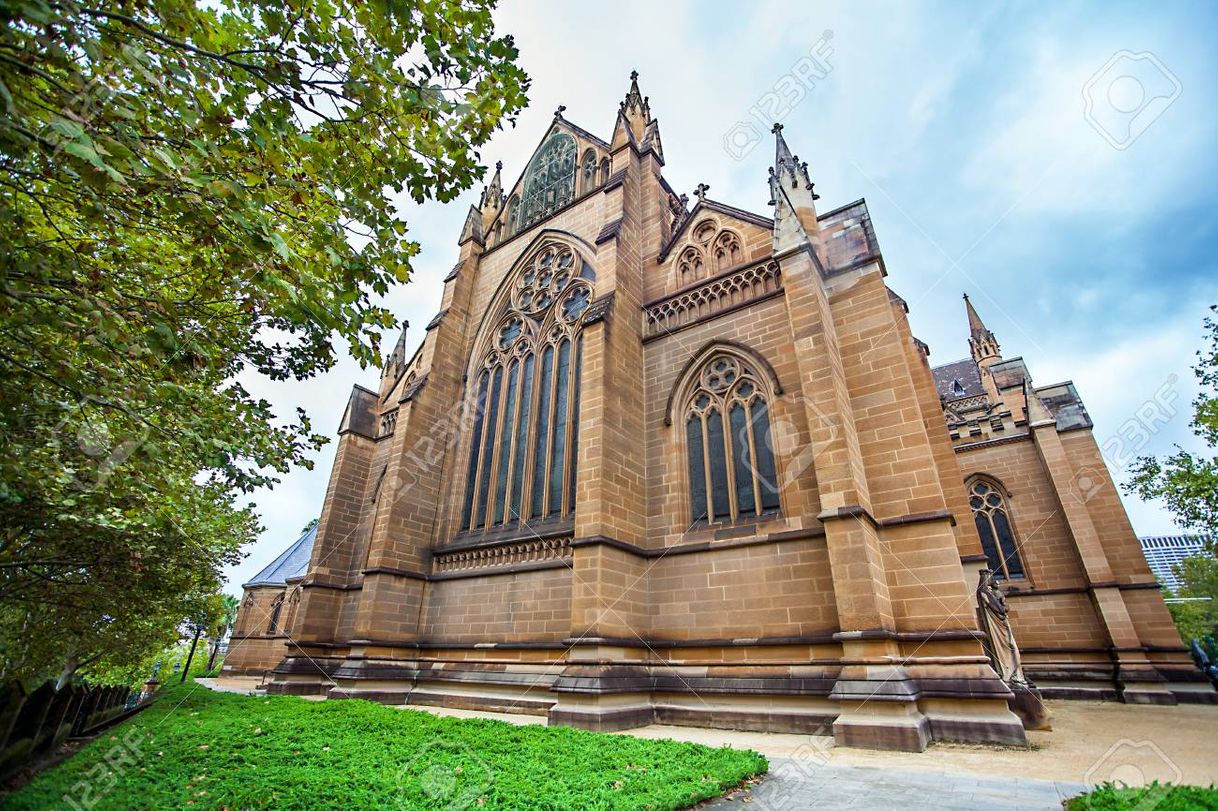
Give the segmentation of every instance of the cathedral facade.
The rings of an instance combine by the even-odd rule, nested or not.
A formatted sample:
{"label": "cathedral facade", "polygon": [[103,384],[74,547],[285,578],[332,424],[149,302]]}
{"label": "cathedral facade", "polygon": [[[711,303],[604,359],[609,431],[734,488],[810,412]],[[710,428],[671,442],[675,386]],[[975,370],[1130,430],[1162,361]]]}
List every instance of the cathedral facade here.
{"label": "cathedral facade", "polygon": [[1092,436],[1090,419],[1071,383],[1035,387],[1021,359],[1002,357],[997,341],[968,303],[971,358],[932,370],[928,349],[910,330],[905,302],[886,286],[887,269],[863,200],[821,213],[810,177],[776,125],[771,210],[759,215],[712,200],[701,185],[692,204],[667,184],[659,126],[633,78],[607,142],[556,114],[519,180],[506,186],[498,169],[465,223],[441,303],[417,352],[407,358],[404,332],[375,390],[355,385],[340,427],[337,453],[307,569],[252,602],[287,602],[291,621],[239,626],[279,641],[229,658],[230,671],[270,671],[271,691],[540,714],[551,722],[604,730],[659,723],[832,733],[840,744],[919,750],[935,739],[1021,744],[1026,739],[1012,680],[999,672],[977,612],[979,573],[993,572],[1022,653],[1023,672],[1047,696],[1167,703],[1215,700],[1182,646]]}

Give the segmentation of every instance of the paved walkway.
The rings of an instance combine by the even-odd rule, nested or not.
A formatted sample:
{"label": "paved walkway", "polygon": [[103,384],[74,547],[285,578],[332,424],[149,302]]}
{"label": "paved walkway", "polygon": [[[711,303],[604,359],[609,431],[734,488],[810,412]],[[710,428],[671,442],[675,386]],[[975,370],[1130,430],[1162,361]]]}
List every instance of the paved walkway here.
{"label": "paved walkway", "polygon": [[1014,811],[1018,809],[1044,809],[1048,811],[1061,811],[1063,799],[1086,791],[1085,785],[1023,778],[981,776],[974,774],[835,765],[793,758],[771,758],[771,772],[758,783],[701,807],[707,811],[729,809],[754,809],[758,811],[802,811],[815,808],[834,809],[865,809],[869,811],[937,809],[985,809],[989,811]]}

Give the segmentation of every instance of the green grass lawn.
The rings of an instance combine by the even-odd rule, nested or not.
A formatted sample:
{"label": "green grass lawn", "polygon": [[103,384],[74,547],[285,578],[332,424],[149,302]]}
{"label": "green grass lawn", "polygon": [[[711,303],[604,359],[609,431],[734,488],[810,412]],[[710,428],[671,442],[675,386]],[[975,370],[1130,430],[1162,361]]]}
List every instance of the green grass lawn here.
{"label": "green grass lawn", "polygon": [[1084,795],[1069,800],[1066,809],[1070,811],[1218,811],[1218,789],[1192,786],[1161,785],[1157,783],[1139,788],[1129,788],[1104,785]]}
{"label": "green grass lawn", "polygon": [[362,701],[311,702],[291,697],[263,698],[217,693],[191,683],[169,687],[152,707],[97,739],[14,794],[0,797],[0,806],[11,809],[260,808],[294,809],[333,808],[547,809],[674,809],[719,795],[743,779],[767,770],[767,760],[757,753],[535,725],[515,726],[499,721],[440,718],[424,712],[396,709]]}

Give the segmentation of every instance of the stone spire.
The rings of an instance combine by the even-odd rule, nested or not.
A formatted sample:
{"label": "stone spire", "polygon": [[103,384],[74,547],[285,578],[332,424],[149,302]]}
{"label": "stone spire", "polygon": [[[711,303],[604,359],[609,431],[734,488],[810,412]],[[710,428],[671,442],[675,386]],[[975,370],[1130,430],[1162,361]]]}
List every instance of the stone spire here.
{"label": "stone spire", "polygon": [[[776,203],[780,189],[786,190],[793,203],[795,196],[806,197],[811,201],[819,200],[819,196],[814,191],[814,184],[810,179],[806,162],[800,162],[798,156],[792,154],[782,134],[783,124],[775,123],[771,131],[776,137],[776,153],[775,164],[770,171],[772,205]],[[807,195],[799,194],[807,191]]]}
{"label": "stone spire", "polygon": [[776,138],[775,165],[769,169],[769,182],[775,222],[775,248],[812,239],[819,230],[815,202],[819,197],[814,191],[814,185],[810,179],[806,162],[800,162],[798,156],[793,155],[782,134],[783,125],[775,122],[772,131]]}
{"label": "stone spire", "polygon": [[970,332],[969,343],[972,357],[979,365],[985,362],[991,362],[1001,359],[1000,347],[993,333],[987,329],[972,304],[966,292],[963,297],[965,303]]}
{"label": "stone spire", "polygon": [[[637,144],[642,143],[652,118],[648,98],[641,95],[638,83],[638,71],[632,71],[630,75],[631,83],[630,88],[625,98],[620,104],[612,142],[614,147],[618,147],[621,136],[627,136]],[[658,131],[652,137],[658,141]]]}
{"label": "stone spire", "polygon": [[504,198],[501,179],[501,173],[503,164],[501,160],[495,164],[495,172],[490,183],[483,189],[479,207],[485,213],[495,213],[502,206]]}
{"label": "stone spire", "polygon": [[394,348],[386,360],[381,378],[388,377],[396,378],[406,363],[406,342],[409,325],[408,320],[403,320],[400,335]]}

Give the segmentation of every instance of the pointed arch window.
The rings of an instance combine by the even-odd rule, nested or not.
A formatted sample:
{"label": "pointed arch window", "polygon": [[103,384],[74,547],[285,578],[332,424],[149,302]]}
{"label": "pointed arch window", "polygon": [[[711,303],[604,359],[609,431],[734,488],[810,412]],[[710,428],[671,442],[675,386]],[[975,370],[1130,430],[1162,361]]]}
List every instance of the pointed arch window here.
{"label": "pointed arch window", "polygon": [[275,598],[269,620],[266,632],[269,635],[274,635],[278,633],[279,627],[279,619],[283,603],[283,595],[281,594]]}
{"label": "pointed arch window", "polygon": [[597,173],[598,169],[597,164],[596,155],[594,151],[589,148],[584,154],[581,171],[581,190],[585,193],[591,190],[597,186]]}
{"label": "pointed arch window", "polygon": [[525,521],[570,517],[574,509],[582,353],[581,319],[593,298],[592,270],[571,246],[555,240],[542,245],[523,266],[515,281],[511,302],[490,338],[491,347],[485,348],[474,394],[470,457],[466,471],[461,530],[478,530]]}
{"label": "pointed arch window", "polygon": [[715,238],[714,254],[717,272],[733,267],[742,261],[743,253],[739,237],[733,232],[729,230],[724,230]]}
{"label": "pointed arch window", "polygon": [[701,252],[696,247],[690,246],[683,251],[678,260],[679,282],[684,283],[701,278],[703,274],[704,262]]}
{"label": "pointed arch window", "polygon": [[556,132],[548,138],[530,164],[526,171],[519,213],[513,230],[522,230],[545,217],[574,199],[576,170],[576,143],[574,138],[564,132]]}
{"label": "pointed arch window", "polygon": [[1010,515],[1007,496],[995,482],[981,477],[973,481],[969,488],[970,505],[989,567],[998,579],[1020,579],[1026,577]]}
{"label": "pointed arch window", "polygon": [[684,421],[691,517],[695,523],[733,521],[777,513],[780,508],[778,481],[772,442],[767,394],[761,379],[747,362],[734,354],[716,353],[697,372],[697,385],[688,399]]}

